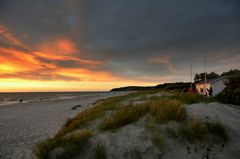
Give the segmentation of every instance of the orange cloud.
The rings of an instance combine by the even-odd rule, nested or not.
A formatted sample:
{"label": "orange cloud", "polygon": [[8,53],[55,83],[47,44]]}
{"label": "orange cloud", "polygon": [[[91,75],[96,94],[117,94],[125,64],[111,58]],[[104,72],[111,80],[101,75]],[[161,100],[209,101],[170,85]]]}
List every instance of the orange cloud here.
{"label": "orange cloud", "polygon": [[[73,41],[66,38],[60,38],[52,41],[45,42],[37,45],[34,49],[22,50],[15,48],[9,48],[0,46],[0,71],[1,79],[10,80],[20,80],[43,81],[109,81],[117,79],[110,72],[91,70],[99,65],[103,65],[104,63],[100,61],[86,59],[82,59],[78,57],[79,53],[79,49],[77,49]],[[0,30],[1,35],[3,35],[5,40],[9,41],[15,46],[23,48],[30,48],[24,44],[9,32],[6,28],[1,26]],[[68,68],[64,67],[64,63],[76,63],[77,66]]]}
{"label": "orange cloud", "polygon": [[[41,66],[37,65],[40,63],[35,59],[35,57],[30,54],[27,53],[16,49],[0,47],[0,73],[14,73],[28,71],[35,69],[37,69]],[[4,72],[5,71],[7,72]]]}
{"label": "orange cloud", "polygon": [[46,42],[39,44],[36,46],[37,50],[44,52],[51,53],[53,55],[67,55],[71,54],[78,53],[78,49],[75,46],[73,42],[66,38],[60,38],[58,39],[54,39],[56,40]]}
{"label": "orange cloud", "polygon": [[56,74],[69,77],[78,78],[82,81],[111,81],[119,79],[111,74],[112,73],[101,71],[94,71],[86,69],[77,68],[73,69],[69,69],[63,68],[64,69],[59,69],[55,70],[55,74]]}
{"label": "orange cloud", "polygon": [[56,39],[39,44],[34,47],[27,46],[11,33],[4,27],[0,25],[0,35],[3,36],[6,41],[11,44],[12,48],[0,46],[0,92],[5,91],[61,91],[94,90],[105,90],[116,86],[129,85],[146,83],[142,79],[126,80],[114,75],[110,72],[102,70],[98,70],[98,67],[104,65],[104,62],[90,59],[83,59],[78,56],[81,50],[77,48],[74,42],[67,38],[61,37],[63,38]]}
{"label": "orange cloud", "polygon": [[61,38],[59,39],[54,40],[56,41],[46,42],[42,43],[36,46],[37,50],[38,51],[34,51],[33,54],[39,57],[44,58],[50,60],[70,60],[78,62],[82,64],[86,64],[88,65],[95,66],[103,64],[103,62],[94,60],[81,59],[75,55],[79,55],[80,50],[76,48],[74,42],[73,42],[70,40],[65,38]]}

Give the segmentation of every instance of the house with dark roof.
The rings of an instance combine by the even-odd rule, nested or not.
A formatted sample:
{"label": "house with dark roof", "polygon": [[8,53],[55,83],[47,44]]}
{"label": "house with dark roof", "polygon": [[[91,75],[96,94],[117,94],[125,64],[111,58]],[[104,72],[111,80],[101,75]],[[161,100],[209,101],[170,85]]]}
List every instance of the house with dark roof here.
{"label": "house with dark roof", "polygon": [[208,96],[208,91],[206,90],[210,89],[211,86],[213,90],[213,91],[212,95],[214,96],[218,94],[223,91],[224,87],[225,89],[225,84],[223,84],[227,81],[227,77],[225,76],[211,80],[207,80],[206,84],[204,81],[200,81],[195,83],[196,89],[196,91],[200,94],[206,95],[205,94],[207,93]]}

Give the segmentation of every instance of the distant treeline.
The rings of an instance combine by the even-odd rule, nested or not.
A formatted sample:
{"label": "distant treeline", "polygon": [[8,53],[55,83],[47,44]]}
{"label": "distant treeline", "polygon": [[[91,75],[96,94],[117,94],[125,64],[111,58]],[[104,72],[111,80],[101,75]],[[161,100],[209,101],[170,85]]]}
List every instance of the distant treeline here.
{"label": "distant treeline", "polygon": [[173,90],[177,90],[181,91],[180,90],[184,91],[188,89],[189,87],[190,89],[190,82],[185,83],[183,82],[178,82],[176,83],[168,83],[160,84],[156,86],[146,86],[148,87],[140,86],[131,86],[116,88],[115,88],[110,91],[132,91],[147,90],[162,89]]}
{"label": "distant treeline", "polygon": [[146,87],[142,86],[127,86],[125,87],[115,88],[110,91],[134,91],[147,90],[151,90],[155,88],[155,86],[144,86]]}
{"label": "distant treeline", "polygon": [[[208,73],[206,75],[207,80],[210,80],[225,76],[229,77],[231,76],[240,75],[240,70],[235,69],[235,70],[230,69],[232,70],[225,72],[221,73],[223,74],[218,74],[214,72]],[[196,75],[195,73],[194,81],[196,82],[205,80],[204,79],[205,74],[203,73],[198,73]]]}
{"label": "distant treeline", "polygon": [[[160,84],[156,86],[131,86],[116,88],[115,88],[110,91],[133,91],[146,90],[163,89],[168,90],[185,91],[190,88],[191,83],[189,82],[178,82],[174,83],[168,83]],[[228,76],[229,77],[237,75],[240,75],[240,70],[234,69],[236,70],[232,70],[225,72],[224,72],[221,74],[220,75],[214,72],[208,73],[207,74],[207,79],[209,80],[217,78],[224,76]],[[204,73],[200,73],[195,75],[194,80],[196,82],[204,79]],[[193,88],[195,87],[195,84],[192,84]]]}

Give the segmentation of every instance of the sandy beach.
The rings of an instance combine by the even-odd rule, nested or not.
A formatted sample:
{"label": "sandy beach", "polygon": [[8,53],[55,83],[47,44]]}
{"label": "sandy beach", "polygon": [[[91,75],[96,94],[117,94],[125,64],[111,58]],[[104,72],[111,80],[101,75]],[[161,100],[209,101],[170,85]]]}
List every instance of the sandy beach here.
{"label": "sandy beach", "polygon": [[[125,158],[131,158],[133,153],[138,152],[144,158],[154,158],[176,159],[180,157],[188,159],[199,159],[208,156],[209,159],[238,159],[240,156],[239,142],[240,144],[240,110],[238,106],[232,105],[228,105],[215,102],[211,103],[201,103],[185,105],[186,110],[188,115],[188,119],[194,118],[202,121],[219,122],[224,126],[229,134],[230,140],[227,144],[217,144],[201,142],[195,143],[191,143],[184,141],[181,139],[174,139],[163,133],[167,127],[175,130],[181,124],[173,121],[165,124],[155,125],[156,131],[147,126],[152,119],[149,113],[137,121],[114,131],[97,132],[90,141],[92,145],[101,142],[105,144],[107,158],[114,158],[118,159]],[[96,95],[67,99],[34,103],[26,103],[0,106],[0,159],[35,159],[36,157],[32,150],[35,144],[49,137],[54,136],[68,118],[74,117],[78,113],[83,111],[87,108],[91,107],[93,103],[100,99],[103,99],[109,97],[127,94],[124,92],[112,92],[102,95]],[[160,131],[165,143],[165,151],[159,151],[158,147],[152,143],[151,136],[160,130]],[[138,104],[146,102],[143,98],[135,98],[124,102]],[[92,130],[95,129],[101,120],[97,119],[92,121],[89,126]],[[90,157],[86,153],[85,156],[76,156],[80,158],[86,158]],[[152,96],[161,97],[162,93],[155,94]],[[151,97],[152,95],[146,97]]]}
{"label": "sandy beach", "polygon": [[[109,92],[108,94],[100,95],[96,95],[81,97],[70,99],[65,99],[53,101],[49,101],[33,103],[23,103],[8,105],[4,105],[0,106],[0,159],[31,159],[35,158],[35,157],[32,151],[35,144],[40,141],[49,137],[50,137],[56,133],[67,119],[73,117],[73,116],[91,106],[91,104],[95,102],[100,99],[104,99],[108,97],[127,94],[123,92]],[[71,109],[77,105],[82,105],[73,110]]]}

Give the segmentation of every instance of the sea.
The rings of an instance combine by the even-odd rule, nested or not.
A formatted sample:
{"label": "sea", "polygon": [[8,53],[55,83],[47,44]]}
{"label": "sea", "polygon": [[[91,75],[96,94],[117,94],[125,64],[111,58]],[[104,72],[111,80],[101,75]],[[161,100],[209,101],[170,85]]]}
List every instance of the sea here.
{"label": "sea", "polygon": [[51,101],[63,99],[69,99],[82,97],[86,97],[103,96],[108,94],[112,94],[114,92],[105,91],[107,92],[30,92],[4,93],[0,93],[0,106],[3,105],[9,105],[17,103],[28,103],[48,101]]}

